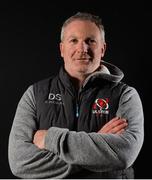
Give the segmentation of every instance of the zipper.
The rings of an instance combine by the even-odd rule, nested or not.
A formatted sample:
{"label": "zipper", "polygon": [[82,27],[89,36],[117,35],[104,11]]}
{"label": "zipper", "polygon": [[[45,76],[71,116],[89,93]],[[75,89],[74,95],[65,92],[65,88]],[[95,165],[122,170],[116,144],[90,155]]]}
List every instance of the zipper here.
{"label": "zipper", "polygon": [[78,101],[76,101],[76,118],[80,117],[79,116],[79,108]]}
{"label": "zipper", "polygon": [[80,96],[81,90],[79,89],[76,100],[76,117],[78,120],[80,113]]}

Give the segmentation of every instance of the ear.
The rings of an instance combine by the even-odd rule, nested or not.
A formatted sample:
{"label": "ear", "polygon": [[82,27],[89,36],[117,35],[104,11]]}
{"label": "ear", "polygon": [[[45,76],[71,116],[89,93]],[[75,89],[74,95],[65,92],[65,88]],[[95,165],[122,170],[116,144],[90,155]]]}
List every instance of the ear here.
{"label": "ear", "polygon": [[101,58],[103,58],[105,54],[106,48],[106,44],[105,42],[101,48]]}
{"label": "ear", "polygon": [[60,54],[62,58],[63,56],[63,44],[64,43],[60,42]]}

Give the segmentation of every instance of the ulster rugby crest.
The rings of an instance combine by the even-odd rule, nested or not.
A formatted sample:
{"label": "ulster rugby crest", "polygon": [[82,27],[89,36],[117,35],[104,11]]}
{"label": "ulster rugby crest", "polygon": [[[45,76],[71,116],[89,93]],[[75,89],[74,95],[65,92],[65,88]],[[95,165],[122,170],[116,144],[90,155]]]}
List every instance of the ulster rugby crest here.
{"label": "ulster rugby crest", "polygon": [[98,100],[97,98],[93,104],[92,109],[92,113],[95,114],[101,115],[102,114],[109,114],[109,100],[107,97],[106,99],[98,98]]}

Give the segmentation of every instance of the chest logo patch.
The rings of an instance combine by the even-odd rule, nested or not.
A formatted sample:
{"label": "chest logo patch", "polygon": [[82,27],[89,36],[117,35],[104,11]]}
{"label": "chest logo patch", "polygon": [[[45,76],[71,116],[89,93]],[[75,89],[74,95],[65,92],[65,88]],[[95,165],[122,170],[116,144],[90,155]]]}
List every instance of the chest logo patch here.
{"label": "chest logo patch", "polygon": [[96,99],[92,106],[92,113],[95,114],[109,114],[109,98],[104,99],[100,98],[99,98],[97,99]]}
{"label": "chest logo patch", "polygon": [[49,93],[48,99],[45,101],[45,103],[54,104],[62,105],[63,104],[62,99],[62,98],[61,94]]}

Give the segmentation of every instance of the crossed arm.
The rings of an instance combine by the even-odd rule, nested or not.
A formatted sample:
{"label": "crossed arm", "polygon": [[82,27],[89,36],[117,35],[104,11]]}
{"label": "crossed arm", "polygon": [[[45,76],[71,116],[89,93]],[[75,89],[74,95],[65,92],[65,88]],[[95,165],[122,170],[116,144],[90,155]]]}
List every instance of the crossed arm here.
{"label": "crossed arm", "polygon": [[[100,134],[107,133],[120,134],[124,131],[128,124],[126,120],[126,119],[121,118],[117,117],[114,118],[104,125],[97,133],[102,133]],[[41,149],[45,149],[45,138],[48,130],[38,130],[34,135],[33,142],[37,147]]]}
{"label": "crossed arm", "polygon": [[120,104],[117,113],[117,117],[124,117],[125,119],[114,118],[97,132],[96,133],[74,132],[67,129],[52,127],[46,131],[44,130],[36,131],[36,121],[34,95],[32,85],[23,96],[18,106],[11,131],[9,141],[9,163],[12,171],[15,176],[23,178],[63,178],[73,171],[73,166],[79,166],[87,169],[91,171],[108,171],[125,168],[131,165],[135,160],[142,146],[143,140],[143,116],[141,103],[137,93],[134,89],[127,89],[122,96],[120,100]]}

